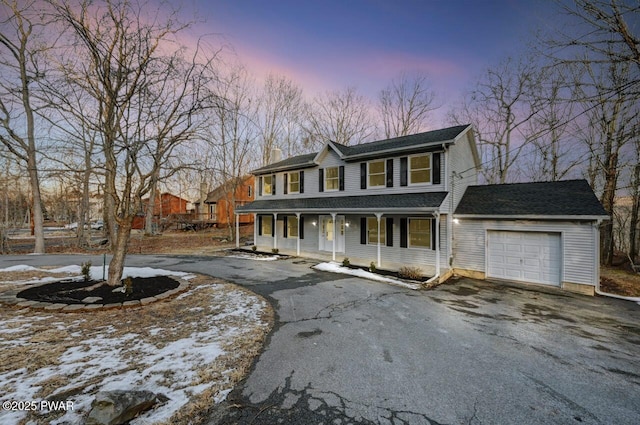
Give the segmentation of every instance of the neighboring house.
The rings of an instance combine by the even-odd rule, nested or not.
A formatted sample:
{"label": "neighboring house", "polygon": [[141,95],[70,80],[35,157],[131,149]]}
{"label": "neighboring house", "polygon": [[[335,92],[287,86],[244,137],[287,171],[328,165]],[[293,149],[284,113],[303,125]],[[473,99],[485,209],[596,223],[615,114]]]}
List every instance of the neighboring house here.
{"label": "neighboring house", "polygon": [[[185,199],[167,192],[165,192],[155,197],[153,212],[154,221],[157,222],[162,219],[177,215],[183,215],[187,213],[187,206],[189,202]],[[147,210],[149,202],[149,198],[144,198],[142,201],[143,212],[136,216],[133,222],[132,229],[143,229],[145,226],[145,214]]]}
{"label": "neighboring house", "polygon": [[[207,206],[206,215],[204,219],[209,222],[214,223],[219,227],[229,225],[230,220],[232,225],[235,217],[235,206],[241,206],[247,204],[255,199],[255,177],[250,175],[228,180],[209,193],[203,203]],[[252,214],[240,214],[237,220],[239,224],[253,224],[254,220]],[[235,197],[235,205],[233,202]]]}
{"label": "neighboring house", "polygon": [[[512,199],[528,195],[527,189],[539,184],[477,186],[480,162],[471,125],[465,125],[353,146],[346,146],[328,141],[320,152],[289,158],[255,170],[257,194],[255,202],[238,208],[238,212],[256,214],[254,242],[262,250],[276,249],[284,253],[337,260],[347,257],[351,263],[366,266],[373,262],[377,268],[397,270],[404,266],[418,266],[427,275],[445,279],[455,271],[478,277],[506,278],[537,283],[565,284],[569,290],[592,290],[597,281],[598,261],[598,221],[607,217],[590,188],[586,194],[582,183],[574,183],[583,190],[577,194],[562,192],[562,201],[575,207],[571,214],[560,214],[550,205],[556,184],[548,184],[547,210],[522,211],[508,208]],[[515,250],[517,244],[525,253],[516,260],[522,267],[518,276],[512,269],[501,273],[492,266],[499,263],[496,237]],[[504,203],[504,212],[473,210],[473,193],[484,188],[497,195],[489,201],[498,208]],[[545,268],[548,256],[558,257],[558,268],[548,268],[555,278],[544,282],[529,275],[526,269],[535,261]],[[560,252],[552,251],[542,242],[539,250],[530,247],[529,233],[545,238],[560,238]],[[595,274],[570,274],[568,267],[594,270]],[[574,228],[589,230],[574,237]],[[508,236],[517,236],[521,242],[513,243]],[[580,208],[587,197],[588,207]],[[503,257],[506,262],[516,261],[509,257]],[[489,249],[479,249],[493,243]]]}

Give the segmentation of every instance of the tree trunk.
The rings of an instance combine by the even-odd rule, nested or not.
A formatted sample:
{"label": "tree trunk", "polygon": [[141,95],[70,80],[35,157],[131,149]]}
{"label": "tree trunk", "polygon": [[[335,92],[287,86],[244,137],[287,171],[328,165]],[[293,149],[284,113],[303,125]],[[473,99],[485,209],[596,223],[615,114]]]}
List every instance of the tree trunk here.
{"label": "tree trunk", "polygon": [[629,244],[630,248],[629,255],[634,263],[638,254],[638,236],[640,201],[640,164],[635,165],[635,171],[632,190],[632,206],[629,227],[630,225]]}
{"label": "tree trunk", "polygon": [[[153,180],[150,185],[150,193],[145,214],[145,235],[150,236],[154,234],[153,227],[153,219],[156,212],[155,209],[155,203],[157,188],[157,182],[155,178],[156,177],[152,177]],[[160,204],[160,214],[162,211],[162,201]]]}
{"label": "tree trunk", "polygon": [[134,216],[127,216],[119,225],[117,233],[116,241],[113,252],[113,256],[108,269],[108,277],[107,282],[109,286],[120,286],[129,242],[133,220]]}

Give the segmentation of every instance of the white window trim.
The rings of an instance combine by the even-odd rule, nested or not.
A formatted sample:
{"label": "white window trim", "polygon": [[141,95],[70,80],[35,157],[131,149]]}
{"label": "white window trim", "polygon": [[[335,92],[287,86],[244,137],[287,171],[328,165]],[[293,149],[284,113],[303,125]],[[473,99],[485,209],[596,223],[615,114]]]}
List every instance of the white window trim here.
{"label": "white window trim", "polygon": [[[375,189],[386,188],[387,176],[387,161],[384,159],[380,160],[376,160],[368,161],[367,164],[367,189],[370,188]],[[384,180],[382,185],[378,185],[374,186],[370,184],[370,175],[371,177],[370,168],[370,164],[374,162],[379,162],[382,161],[384,166]]]}
{"label": "white window trim", "polygon": [[[367,232],[366,230],[367,238],[367,245],[377,246],[379,242],[371,242],[369,238],[370,237],[369,230],[369,219],[376,220],[376,232],[377,230],[377,218],[375,217],[367,217]],[[384,233],[385,239],[384,241],[380,241],[380,245],[386,245],[386,221],[383,217],[380,220],[380,233]],[[380,235],[378,235],[378,239],[380,239]]]}
{"label": "white window trim", "polygon": [[[409,156],[407,162],[407,180],[408,186],[424,186],[433,184],[433,153],[425,153],[423,154],[417,154]],[[413,183],[411,180],[411,158],[424,156],[429,155],[429,162],[430,166],[428,170],[429,170],[429,182],[421,182]]]}
{"label": "white window trim", "polygon": [[[340,185],[340,171],[338,166],[334,166],[336,167],[327,167],[324,169],[324,173],[323,177],[324,181],[323,188],[324,186],[324,191],[327,192],[339,191]],[[337,187],[334,189],[328,189],[327,180],[328,182],[328,175],[327,171],[328,169],[332,169],[335,168],[337,172],[337,175],[335,179],[337,182]],[[331,178],[332,181],[335,178]]]}
{"label": "white window trim", "polygon": [[[428,251],[432,250],[432,246],[433,236],[431,233],[431,226],[432,226],[431,222],[435,218],[423,217],[407,217],[407,248],[410,249]],[[429,247],[415,246],[411,246],[410,229],[410,220],[425,220],[429,221]]]}
{"label": "white window trim", "polygon": [[[262,176],[262,195],[270,195],[272,194],[273,184],[273,179],[276,177],[273,175],[269,175],[269,176]],[[269,192],[266,191],[266,183],[265,181],[267,177],[271,178],[271,182],[269,186]]]}
{"label": "white window trim", "polygon": [[[301,192],[299,191],[300,185],[300,173],[299,171],[295,171],[293,172],[288,172],[287,175],[288,175],[287,180],[287,193],[292,194],[298,194]],[[296,191],[292,191],[291,188],[291,175],[292,175],[297,173],[298,177],[298,190]]]}

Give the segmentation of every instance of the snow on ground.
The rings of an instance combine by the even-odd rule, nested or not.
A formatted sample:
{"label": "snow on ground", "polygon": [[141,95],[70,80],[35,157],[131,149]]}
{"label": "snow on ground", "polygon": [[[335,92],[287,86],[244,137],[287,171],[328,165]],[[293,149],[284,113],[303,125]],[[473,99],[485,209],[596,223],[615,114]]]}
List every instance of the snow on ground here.
{"label": "snow on ground", "polygon": [[283,257],[281,257],[276,255],[271,256],[267,256],[250,253],[246,253],[246,254],[241,253],[239,254],[228,255],[228,257],[234,258],[249,259],[259,261],[274,261],[279,259]]}
{"label": "snow on ground", "polygon": [[[170,276],[178,277],[185,280],[193,279],[194,275],[184,272],[172,271],[147,267],[140,268],[138,267],[124,267],[122,278],[131,277],[141,277]],[[28,271],[75,275],[72,279],[77,279],[82,278],[81,266],[77,265],[73,265],[49,269],[43,269],[25,265],[18,265],[0,269],[0,273],[5,272],[28,272]],[[108,264],[106,267],[100,266],[91,266],[90,271],[91,279],[98,280],[104,279],[108,279]],[[48,277],[33,279],[11,283],[27,284],[44,283],[70,279],[67,277],[63,278]]]}
{"label": "snow on ground", "polygon": [[360,269],[353,269],[341,266],[339,263],[333,262],[324,262],[311,267],[317,270],[350,275],[368,279],[392,284],[416,290],[420,289],[422,285],[415,283],[411,283],[383,276]]}
{"label": "snow on ground", "polygon": [[[256,347],[241,345],[256,342],[255,332],[266,333],[269,325],[262,319],[268,306],[264,300],[241,288],[227,284],[203,283],[195,284],[178,298],[168,302],[152,304],[143,308],[82,313],[54,313],[25,309],[0,309],[0,400],[37,401],[71,390],[71,395],[62,398],[73,403],[74,410],[48,418],[49,412],[41,411],[36,414],[37,423],[76,425],[83,423],[97,391],[118,389],[147,390],[167,396],[169,401],[131,421],[132,425],[155,424],[167,421],[193,398],[207,390],[212,391],[215,402],[223,401],[233,386],[234,363],[226,364],[219,358],[229,356],[235,362],[234,358],[249,355],[236,346],[256,351]],[[184,275],[186,274],[147,268],[126,268],[129,276]],[[13,424],[27,419],[27,412],[0,410],[0,424]],[[222,371],[214,369],[219,362],[223,363]],[[74,272],[75,265],[63,270]]]}

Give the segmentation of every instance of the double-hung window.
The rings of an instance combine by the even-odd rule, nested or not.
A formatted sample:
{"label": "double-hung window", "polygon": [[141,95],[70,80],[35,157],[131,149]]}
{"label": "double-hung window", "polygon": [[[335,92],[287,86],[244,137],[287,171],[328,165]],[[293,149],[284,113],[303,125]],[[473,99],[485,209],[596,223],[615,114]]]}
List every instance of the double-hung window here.
{"label": "double-hung window", "polygon": [[288,216],[287,218],[286,216],[287,230],[287,237],[290,238],[297,238],[299,235],[299,221],[297,217],[298,216]]}
{"label": "double-hung window", "polygon": [[288,174],[288,193],[299,193],[300,191],[300,173],[298,172],[292,172]]}
{"label": "double-hung window", "polygon": [[382,187],[386,186],[386,164],[385,160],[380,160],[378,161],[372,161],[368,163],[368,187]]}
{"label": "double-hung window", "polygon": [[431,248],[431,219],[409,218],[408,229],[408,239],[410,248]]}
{"label": "double-hung window", "polygon": [[273,175],[262,176],[263,181],[262,190],[262,194],[264,195],[268,195],[272,194],[273,181],[272,181],[274,177]]}
{"label": "double-hung window", "polygon": [[409,157],[409,184],[420,184],[431,183],[431,154],[423,154]]}
{"label": "double-hung window", "polygon": [[367,244],[378,244],[378,240],[383,246],[386,242],[386,220],[382,219],[380,221],[380,236],[378,233],[378,221],[376,217],[367,217]]}
{"label": "double-hung window", "polygon": [[329,167],[324,170],[324,180],[325,178],[324,186],[324,190],[326,191],[339,190],[340,186],[339,185],[339,167]]}
{"label": "double-hung window", "polygon": [[265,236],[271,236],[273,233],[273,217],[268,215],[263,215],[265,216],[261,216],[261,229],[260,235]]}

